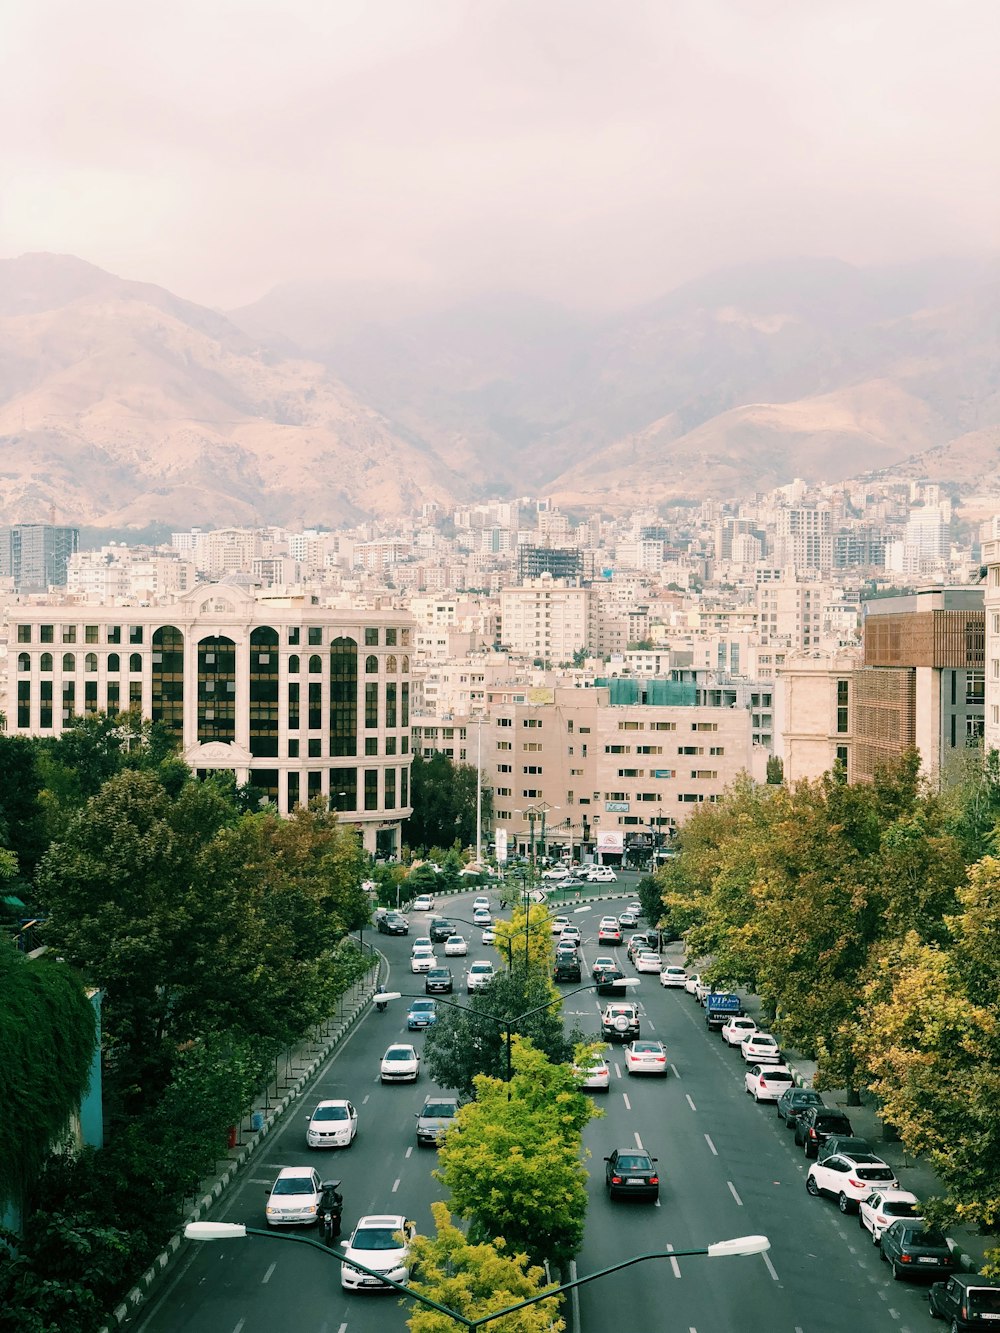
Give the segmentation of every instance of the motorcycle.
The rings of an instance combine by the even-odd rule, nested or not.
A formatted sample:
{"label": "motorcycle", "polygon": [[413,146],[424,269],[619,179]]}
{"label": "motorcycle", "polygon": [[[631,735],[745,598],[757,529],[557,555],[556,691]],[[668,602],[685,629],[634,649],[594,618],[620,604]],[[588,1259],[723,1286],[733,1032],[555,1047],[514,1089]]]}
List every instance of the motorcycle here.
{"label": "motorcycle", "polygon": [[389,1000],[380,998],[380,994],[385,990],[385,986],[380,986],[375,996],[375,1007],[379,1013],[385,1013]]}
{"label": "motorcycle", "polygon": [[331,1245],[341,1232],[341,1223],[343,1208],[343,1197],[339,1191],[340,1180],[322,1182],[322,1192],[317,1211],[320,1239],[324,1244]]}

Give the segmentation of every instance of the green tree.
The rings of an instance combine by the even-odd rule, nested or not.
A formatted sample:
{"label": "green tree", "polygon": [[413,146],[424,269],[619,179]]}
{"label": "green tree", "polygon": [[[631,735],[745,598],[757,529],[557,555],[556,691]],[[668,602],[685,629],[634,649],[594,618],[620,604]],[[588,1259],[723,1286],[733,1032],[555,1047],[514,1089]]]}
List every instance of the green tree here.
{"label": "green tree", "polygon": [[[410,792],[413,811],[405,826],[405,840],[410,847],[424,849],[435,846],[450,848],[456,841],[465,847],[475,844],[477,820],[477,774],[474,766],[462,763],[457,764],[437,751],[428,757],[415,756],[412,763]],[[484,827],[488,824],[492,808],[492,793],[484,787],[482,794]]]}
{"label": "green tree", "polygon": [[579,1091],[576,1076],[566,1063],[552,1063],[528,1041],[516,1037],[513,1052],[515,1074],[509,1093],[505,1082],[482,1074],[475,1079],[475,1100],[459,1110],[456,1129],[440,1146],[437,1176],[450,1191],[455,1212],[470,1221],[470,1241],[502,1238],[509,1249],[526,1254],[534,1262],[568,1263],[582,1243],[587,1201],[581,1139],[582,1129],[595,1113],[594,1103]]}
{"label": "green tree", "polygon": [[40,796],[44,783],[38,766],[39,742],[32,738],[5,735],[0,731],[0,845],[10,850],[17,858],[20,872],[30,883],[36,867],[49,843]]}
{"label": "green tree", "polygon": [[[417,1236],[410,1248],[416,1274],[410,1289],[473,1320],[486,1317],[497,1310],[540,1295],[552,1287],[546,1283],[544,1268],[531,1264],[526,1253],[514,1253],[502,1238],[474,1245],[455,1224],[443,1201],[430,1204],[437,1234],[433,1237]],[[499,1333],[562,1333],[566,1325],[559,1315],[559,1298],[541,1301],[489,1325]],[[455,1321],[423,1305],[415,1305],[407,1322],[411,1333],[454,1333]]]}
{"label": "green tree", "polygon": [[768,784],[775,785],[780,785],[783,781],[783,762],[780,756],[772,756],[768,756],[766,768],[766,780]]}

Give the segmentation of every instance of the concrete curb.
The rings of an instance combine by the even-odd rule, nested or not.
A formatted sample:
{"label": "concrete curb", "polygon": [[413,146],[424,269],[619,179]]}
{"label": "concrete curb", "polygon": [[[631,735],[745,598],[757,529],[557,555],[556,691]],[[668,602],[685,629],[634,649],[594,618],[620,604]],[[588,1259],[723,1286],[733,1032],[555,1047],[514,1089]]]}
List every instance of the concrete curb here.
{"label": "concrete curb", "polygon": [[370,990],[359,998],[337,1024],[305,1066],[297,1066],[292,1062],[293,1073],[300,1068],[295,1082],[289,1087],[281,1101],[269,1107],[262,1128],[256,1131],[236,1150],[219,1176],[203,1187],[205,1191],[197,1201],[191,1211],[182,1217],[178,1230],[126,1295],[123,1301],[113,1309],[99,1333],[111,1333],[128,1325],[149,1297],[151,1290],[172,1265],[181,1251],[184,1227],[187,1223],[201,1220],[227,1190],[243,1167],[249,1163],[290,1106],[308,1086],[331,1054],[369,1008],[377,983],[373,983]]}

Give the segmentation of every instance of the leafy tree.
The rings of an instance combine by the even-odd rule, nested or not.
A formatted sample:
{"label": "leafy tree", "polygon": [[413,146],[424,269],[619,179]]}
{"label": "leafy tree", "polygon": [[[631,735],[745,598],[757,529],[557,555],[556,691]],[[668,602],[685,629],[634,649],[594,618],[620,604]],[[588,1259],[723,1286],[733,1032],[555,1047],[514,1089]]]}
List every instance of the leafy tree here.
{"label": "leafy tree", "polygon": [[[446,1205],[440,1201],[430,1204],[437,1234],[433,1237],[417,1236],[410,1248],[417,1276],[411,1280],[411,1289],[475,1321],[498,1310],[542,1294],[552,1286],[546,1283],[544,1268],[531,1264],[526,1253],[514,1253],[502,1238],[473,1245],[453,1222]],[[501,1333],[563,1333],[565,1322],[558,1314],[558,1298],[541,1301],[489,1325]],[[407,1322],[411,1333],[453,1333],[456,1321],[425,1306],[416,1305]]]}
{"label": "leafy tree", "polygon": [[[450,848],[457,839],[460,846],[469,846],[475,843],[477,816],[477,775],[475,766],[462,763],[457,764],[437,751],[428,757],[415,756],[412,763],[410,792],[413,811],[405,826],[405,840],[413,848],[441,847]],[[488,823],[492,807],[492,793],[485,787],[482,793],[484,827]]]}
{"label": "leafy tree", "polygon": [[581,1140],[582,1129],[596,1112],[592,1102],[578,1090],[577,1079],[568,1065],[552,1063],[528,1041],[515,1038],[513,1056],[515,1075],[509,1090],[503,1081],[480,1074],[474,1081],[476,1099],[459,1110],[456,1131],[448,1135],[440,1149],[437,1176],[449,1188],[456,1213],[469,1220],[471,1241],[502,1238],[512,1251],[526,1254],[535,1262],[568,1263],[582,1242],[587,1202]]}
{"label": "leafy tree", "polygon": [[551,976],[554,958],[554,946],[550,923],[551,918],[547,904],[529,904],[514,907],[510,921],[500,919],[495,923],[496,947],[501,956],[507,958],[509,966],[514,967],[515,959],[520,967],[526,964],[548,977]]}
{"label": "leafy tree", "polygon": [[44,783],[38,767],[39,742],[32,738],[5,735],[0,731],[0,845],[10,850],[16,857],[21,874],[30,881],[48,843],[43,811],[38,798]]}
{"label": "leafy tree", "polygon": [[766,768],[766,780],[768,784],[775,785],[780,785],[783,781],[783,762],[780,756],[773,755],[768,757]]}

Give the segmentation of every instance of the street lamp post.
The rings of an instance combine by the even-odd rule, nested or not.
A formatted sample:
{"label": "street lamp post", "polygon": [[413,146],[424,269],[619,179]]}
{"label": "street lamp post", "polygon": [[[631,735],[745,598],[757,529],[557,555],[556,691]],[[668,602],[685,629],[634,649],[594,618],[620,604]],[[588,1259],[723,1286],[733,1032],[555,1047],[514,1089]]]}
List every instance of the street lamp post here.
{"label": "street lamp post", "polygon": [[[413,1288],[397,1282],[361,1263],[352,1256],[351,1266],[423,1305],[452,1319],[469,1333],[476,1333],[490,1323],[525,1308],[557,1297],[588,1283],[647,1261],[664,1259],[672,1261],[692,1256],[721,1257],[747,1256],[766,1252],[770,1247],[770,1239],[762,1235],[751,1235],[713,1243],[701,1248],[661,1251],[635,1256],[566,1283],[551,1287],[540,1293],[477,1318],[472,1318],[441,1304]],[[344,1262],[344,1255],[314,1239],[270,1231],[235,1223],[206,1221],[187,1223],[184,1232],[185,1238],[196,1241],[228,1240],[255,1237],[309,1246]]]}

